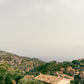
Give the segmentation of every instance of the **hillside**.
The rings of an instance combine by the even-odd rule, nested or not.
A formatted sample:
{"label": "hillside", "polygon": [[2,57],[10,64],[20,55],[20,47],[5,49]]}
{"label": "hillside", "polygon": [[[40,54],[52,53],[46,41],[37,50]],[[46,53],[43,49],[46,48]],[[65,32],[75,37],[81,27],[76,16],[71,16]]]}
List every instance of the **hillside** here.
{"label": "hillside", "polygon": [[24,71],[27,72],[32,69],[40,65],[46,63],[38,59],[34,58],[22,57],[15,54],[9,53],[4,51],[0,51],[0,64],[3,64],[5,62],[6,63],[15,69],[20,70],[24,72]]}
{"label": "hillside", "polygon": [[[73,62],[75,61],[69,62],[69,61],[58,63],[56,61],[53,61],[46,63],[35,68],[30,71],[29,73],[33,74],[37,72],[40,73],[45,74],[54,75],[56,73],[54,72],[61,71],[61,69],[63,69],[63,73],[66,73],[66,69],[69,67],[72,67],[73,69],[74,71],[74,69],[78,70],[78,64],[74,64]],[[74,75],[71,73],[69,74],[68,72],[68,75]],[[78,61],[77,60],[77,62],[78,62]]]}
{"label": "hillside", "polygon": [[[47,63],[44,62],[38,59],[34,58],[22,57],[15,54],[9,53],[4,51],[0,51],[0,84],[33,84],[31,83],[36,84],[44,84],[48,83],[54,80],[57,81],[58,81],[59,77],[63,80],[63,79],[70,80],[68,81],[72,83],[69,84],[80,84],[78,83],[83,81],[80,81],[84,79],[84,76],[80,75],[83,74],[84,68],[84,59],[73,60],[72,62],[67,61],[61,62],[52,61]],[[51,77],[53,77],[53,78],[51,81]],[[56,79],[56,80],[54,79],[55,77]],[[82,83],[84,84],[84,82]],[[35,78],[37,79],[34,79]]]}

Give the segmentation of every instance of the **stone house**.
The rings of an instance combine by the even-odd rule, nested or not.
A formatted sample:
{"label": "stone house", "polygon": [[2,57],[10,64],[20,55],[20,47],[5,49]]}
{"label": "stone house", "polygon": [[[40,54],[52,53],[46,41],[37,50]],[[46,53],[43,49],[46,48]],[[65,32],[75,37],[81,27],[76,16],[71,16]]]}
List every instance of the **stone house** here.
{"label": "stone house", "polygon": [[69,68],[66,68],[66,73],[69,74],[74,75],[76,72],[76,70],[71,67],[67,67]]}
{"label": "stone house", "polygon": [[65,71],[65,68],[60,68],[60,71],[63,72]]}
{"label": "stone house", "polygon": [[81,71],[80,74],[80,76],[83,80],[84,78],[84,71]]}

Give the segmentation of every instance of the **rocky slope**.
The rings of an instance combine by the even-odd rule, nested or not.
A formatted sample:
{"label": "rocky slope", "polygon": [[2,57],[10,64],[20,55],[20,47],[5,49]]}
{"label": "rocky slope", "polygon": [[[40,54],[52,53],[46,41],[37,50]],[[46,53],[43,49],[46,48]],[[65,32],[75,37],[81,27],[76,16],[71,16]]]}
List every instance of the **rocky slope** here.
{"label": "rocky slope", "polygon": [[6,63],[13,67],[15,69],[21,70],[27,72],[32,69],[40,65],[46,63],[38,59],[34,58],[22,57],[15,54],[9,53],[4,51],[0,51],[0,65],[2,63]]}

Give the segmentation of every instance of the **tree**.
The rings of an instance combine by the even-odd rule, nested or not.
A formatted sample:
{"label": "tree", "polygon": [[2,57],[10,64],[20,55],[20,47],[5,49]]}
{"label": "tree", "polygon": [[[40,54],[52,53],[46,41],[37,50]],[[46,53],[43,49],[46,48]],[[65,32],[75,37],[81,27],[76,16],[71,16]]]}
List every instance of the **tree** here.
{"label": "tree", "polygon": [[20,73],[14,73],[13,78],[16,82],[16,84],[18,84],[18,82],[22,77],[23,79],[23,75]]}
{"label": "tree", "polygon": [[5,80],[4,82],[6,74],[4,73],[0,73],[0,84],[5,84]]}
{"label": "tree", "polygon": [[7,73],[5,80],[5,84],[13,84],[12,79],[11,77],[13,76],[9,73]]}
{"label": "tree", "polygon": [[79,82],[75,80],[71,80],[70,83],[71,84],[79,84]]}
{"label": "tree", "polygon": [[0,67],[0,84],[5,84],[5,80],[4,82],[6,75],[6,71],[7,71],[5,67],[1,66]]}
{"label": "tree", "polygon": [[73,60],[72,63],[77,64],[80,62],[77,60]]}

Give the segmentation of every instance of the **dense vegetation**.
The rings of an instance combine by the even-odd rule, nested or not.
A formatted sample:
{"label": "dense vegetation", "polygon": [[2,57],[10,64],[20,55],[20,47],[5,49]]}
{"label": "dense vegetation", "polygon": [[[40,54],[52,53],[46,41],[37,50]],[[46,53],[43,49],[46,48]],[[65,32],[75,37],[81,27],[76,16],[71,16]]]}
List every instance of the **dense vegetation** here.
{"label": "dense vegetation", "polygon": [[46,84],[37,80],[33,80],[31,79],[29,80],[24,78],[20,80],[19,83],[20,84]]}
{"label": "dense vegetation", "polygon": [[0,67],[0,84],[13,84],[14,79],[16,82],[16,84],[18,84],[18,81],[22,78],[23,78],[24,75],[22,73],[12,72],[7,71],[4,67]]}
{"label": "dense vegetation", "polygon": [[[80,61],[76,60],[71,61],[73,62],[66,61],[61,63],[58,63],[55,61],[50,62],[39,66],[31,70],[29,70],[31,71],[27,73],[30,74],[36,74],[34,73],[39,74],[40,73],[47,74],[51,74],[51,76],[54,72],[59,71],[60,71],[61,68],[65,68],[66,70],[67,67],[71,67],[76,70],[78,70],[78,66],[81,65],[79,66],[84,66],[84,60]],[[64,73],[66,73],[65,71]]]}
{"label": "dense vegetation", "polygon": [[[74,69],[78,69],[78,65],[81,65],[82,63],[82,67],[84,62],[84,61],[80,61],[80,62],[77,60],[73,60],[72,62],[68,62],[58,63],[56,61],[52,61],[48,63],[43,64],[33,69],[28,72],[27,71],[24,75],[24,73],[14,68],[16,70],[11,71],[7,69],[11,68],[11,65],[7,63],[6,58],[3,63],[4,64],[0,64],[0,84],[14,84],[14,80],[16,83],[17,84],[45,84],[41,82],[36,80],[31,80],[33,79],[30,80],[23,78],[25,74],[31,75],[36,75],[34,76],[41,74],[39,73],[54,75],[54,74],[56,71],[60,71],[61,68],[65,68],[65,69],[70,66],[74,68]],[[77,82],[76,80],[77,78],[77,80],[80,79],[81,79],[79,75],[76,75],[75,78],[75,80],[74,80],[71,81],[71,84],[79,84],[78,80]]]}
{"label": "dense vegetation", "polygon": [[37,80],[31,80],[33,79],[29,80],[25,78],[24,77],[25,74],[21,72],[17,71],[9,71],[8,69],[9,67],[7,63],[3,63],[5,64],[0,64],[0,84],[15,84],[14,82],[16,82],[16,84],[18,84],[45,84]]}
{"label": "dense vegetation", "polygon": [[[28,67],[30,69],[44,63],[44,62],[41,61],[37,59],[33,58],[32,59],[25,57],[20,57],[16,55],[9,53],[1,51],[0,52],[0,84],[45,84],[41,82],[36,80],[31,80],[33,79],[29,80],[24,78],[24,76],[27,74],[24,72],[28,72],[26,70]],[[30,64],[27,64],[28,63]]]}
{"label": "dense vegetation", "polygon": [[70,84],[79,84],[79,81],[73,80],[72,81],[71,79]]}
{"label": "dense vegetation", "polygon": [[32,74],[36,75],[34,74],[38,75],[40,73],[44,74],[48,74],[53,75],[54,72],[59,71],[60,71],[61,68],[66,68],[70,66],[70,62],[58,63],[56,61],[52,61],[52,62],[47,63],[39,66],[33,69],[29,72],[26,74]]}

